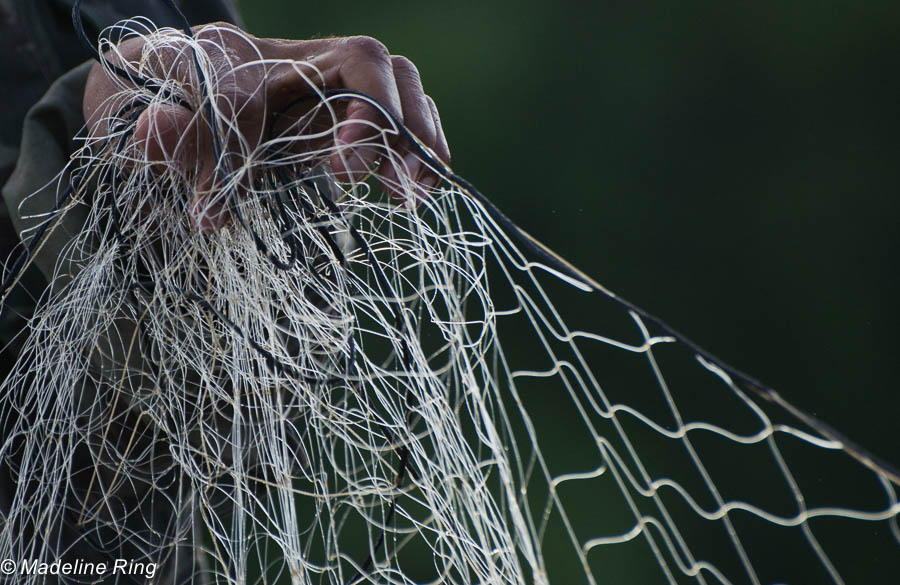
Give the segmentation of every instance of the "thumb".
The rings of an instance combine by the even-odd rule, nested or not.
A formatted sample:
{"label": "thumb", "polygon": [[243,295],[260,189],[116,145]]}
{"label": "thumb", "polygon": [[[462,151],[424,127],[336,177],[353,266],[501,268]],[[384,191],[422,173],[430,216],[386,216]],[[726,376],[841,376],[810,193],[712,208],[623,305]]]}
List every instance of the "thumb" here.
{"label": "thumb", "polygon": [[143,149],[148,162],[157,164],[157,169],[169,168],[185,175],[194,175],[194,187],[188,206],[188,211],[194,225],[198,231],[205,233],[215,232],[227,223],[228,215],[222,198],[218,196],[215,180],[215,162],[206,141],[200,139],[199,131],[200,125],[194,114],[182,106],[165,104],[147,106],[138,118],[135,129],[135,140]]}
{"label": "thumb", "polygon": [[155,104],[147,107],[137,119],[135,130],[135,140],[143,149],[148,162],[169,166],[174,165],[178,171],[184,173],[193,167],[198,159],[198,126],[194,121],[194,114],[182,106],[166,104]]}

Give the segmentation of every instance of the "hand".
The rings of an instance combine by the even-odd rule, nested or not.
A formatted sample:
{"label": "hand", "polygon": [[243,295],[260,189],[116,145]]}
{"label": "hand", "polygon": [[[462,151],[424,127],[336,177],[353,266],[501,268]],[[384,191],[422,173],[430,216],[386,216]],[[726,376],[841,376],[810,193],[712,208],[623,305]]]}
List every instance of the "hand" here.
{"label": "hand", "polygon": [[[445,163],[451,158],[434,101],[424,93],[417,69],[409,59],[391,54],[380,42],[367,36],[310,40],[259,39],[229,24],[219,23],[193,28],[194,36],[202,43],[217,73],[214,90],[218,109],[235,116],[237,127],[229,141],[240,135],[252,149],[261,142],[271,123],[271,117],[303,96],[315,97],[311,82],[323,89],[345,89],[363,92],[378,102]],[[134,138],[145,150],[148,160],[175,164],[184,169],[196,169],[195,198],[189,210],[199,231],[218,231],[229,219],[215,195],[215,164],[212,145],[201,115],[177,104],[150,105],[138,118]],[[356,182],[364,179],[385,151],[372,146],[372,140],[389,122],[375,106],[361,99],[348,99],[330,162],[339,181]],[[114,97],[121,94],[121,80],[112,80],[98,63],[88,77],[83,104],[85,118],[95,137],[106,135],[104,117],[114,114],[121,102]],[[174,46],[151,53],[149,65],[158,77],[174,77],[189,92],[198,87],[191,51]],[[435,186],[437,179],[399,137],[391,145],[400,151],[407,174],[424,189]],[[141,62],[145,39],[138,37],[123,41],[109,60],[123,67]],[[381,165],[377,174],[387,191],[399,196],[394,165]]]}

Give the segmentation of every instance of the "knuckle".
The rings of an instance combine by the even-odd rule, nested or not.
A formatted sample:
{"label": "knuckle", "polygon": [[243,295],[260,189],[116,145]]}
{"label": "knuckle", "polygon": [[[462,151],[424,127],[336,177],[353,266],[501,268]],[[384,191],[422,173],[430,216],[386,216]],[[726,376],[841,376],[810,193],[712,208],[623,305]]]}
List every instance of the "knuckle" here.
{"label": "knuckle", "polygon": [[245,88],[241,88],[234,92],[234,106],[238,116],[255,118],[265,111],[267,104],[267,98],[261,91],[249,91]]}
{"label": "knuckle", "polygon": [[[233,121],[236,125],[238,133],[244,135],[249,141],[259,128],[263,127],[267,109],[265,98],[258,92],[247,92],[238,90],[230,95],[221,95],[217,101],[218,113],[225,121]],[[225,131],[230,134],[232,131],[230,123]]]}
{"label": "knuckle", "polygon": [[242,32],[238,26],[224,21],[217,21],[192,27],[192,31],[198,36],[208,35],[224,29],[231,31],[238,31]]}
{"label": "knuckle", "polygon": [[413,62],[408,58],[400,55],[390,57],[392,64],[395,71],[404,72],[412,75],[419,78],[419,73],[417,68]]}
{"label": "knuckle", "polygon": [[354,36],[347,38],[345,42],[348,50],[354,57],[368,61],[385,62],[389,60],[390,54],[385,45],[376,39],[366,36]]}
{"label": "knuckle", "polygon": [[419,71],[413,62],[405,56],[392,56],[391,59],[394,75],[397,80],[409,82],[416,86],[421,87],[421,81]]}

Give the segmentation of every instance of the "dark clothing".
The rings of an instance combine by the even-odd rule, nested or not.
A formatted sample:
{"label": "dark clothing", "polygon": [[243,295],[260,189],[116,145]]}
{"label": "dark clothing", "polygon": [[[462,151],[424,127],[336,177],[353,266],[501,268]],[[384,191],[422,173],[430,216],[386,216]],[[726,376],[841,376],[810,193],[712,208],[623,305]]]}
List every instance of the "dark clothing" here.
{"label": "dark clothing", "polygon": [[[3,81],[0,114],[0,185],[4,184],[14,167],[21,138],[22,123],[27,112],[57,78],[80,63],[91,58],[91,54],[81,44],[76,37],[71,18],[73,0],[0,0],[0,50],[5,57],[0,62],[0,77]],[[89,37],[95,39],[103,28],[137,15],[145,16],[159,26],[181,26],[180,21],[164,1],[158,0],[84,0],[82,4],[83,23]],[[191,24],[225,21],[238,24],[238,17],[232,0],[175,0]]]}
{"label": "dark clothing", "polygon": [[[0,177],[5,205],[0,204],[0,259],[7,258],[20,242],[18,233],[38,220],[22,218],[30,213],[50,211],[56,198],[56,177],[76,149],[75,134],[83,127],[82,100],[90,63],[84,63],[91,55],[75,37],[71,21],[72,0],[0,0],[0,44],[4,57],[0,62],[2,121],[0,125]],[[140,559],[140,543],[162,538],[171,531],[173,522],[191,522],[190,513],[172,504],[187,496],[171,477],[172,487],[160,489],[161,502],[145,502],[154,485],[136,480],[115,494],[123,509],[141,509],[124,528],[112,523],[102,514],[84,526],[64,517],[57,520],[55,534],[25,535],[36,539],[45,538],[64,560],[109,561],[112,545],[118,556]],[[76,209],[65,214],[61,224],[45,242],[35,260],[5,302],[0,317],[0,341],[6,349],[0,353],[0,379],[4,379],[12,367],[20,346],[16,343],[34,309],[35,301],[47,285],[43,274],[51,274],[59,253],[70,235],[80,230],[84,215]],[[94,40],[102,28],[141,14],[160,26],[181,27],[181,22],[162,0],[84,0],[82,13],[87,34]],[[65,503],[73,509],[93,505],[96,495],[81,494],[88,477],[96,472],[92,456],[86,445],[74,454]],[[232,0],[176,0],[192,25],[218,21],[238,22]],[[156,575],[155,582],[182,582],[191,572],[191,543],[171,543],[166,564]],[[0,461],[0,522],[6,518],[15,490],[24,489],[10,470],[18,467],[17,461]],[[121,433],[112,428],[106,441],[114,447],[118,437],[129,437],[138,423],[130,413],[121,420]],[[155,445],[149,434],[140,448],[158,452],[153,461],[163,466],[170,456],[166,445]],[[11,413],[0,412],[0,436],[7,437]],[[96,583],[130,583],[136,580],[114,578]],[[131,532],[128,540],[115,533],[121,528]],[[56,582],[49,575],[47,584]]]}
{"label": "dark clothing", "polygon": [[[77,39],[72,22],[73,0],[0,0],[0,50],[4,56],[0,61],[0,180],[7,206],[0,204],[0,261],[8,258],[18,244],[22,226],[15,219],[19,214],[17,208],[22,199],[48,182],[62,169],[74,147],[73,135],[83,124],[81,96],[89,68],[85,67],[70,77],[55,96],[49,96],[41,111],[32,115],[31,128],[38,133],[30,139],[31,153],[20,158],[25,116],[56,80],[93,56]],[[148,18],[158,26],[181,27],[181,19],[161,0],[83,0],[81,8],[83,26],[89,38],[96,39],[103,29],[120,21],[140,15]],[[240,24],[233,0],[174,0],[192,25],[221,21]],[[16,310],[0,312],[0,342],[10,342],[10,333],[21,329],[23,315],[27,316],[28,294],[20,290],[6,304]],[[26,285],[33,283],[31,290],[38,292],[40,276],[33,270],[25,277]],[[17,164],[19,169],[18,185],[6,185]]]}
{"label": "dark clothing", "polygon": [[[0,0],[0,47],[5,57],[0,62],[0,177],[5,205],[0,204],[0,261],[7,259],[20,243],[19,233],[37,222],[23,222],[20,207],[23,199],[47,185],[65,165],[75,148],[74,135],[83,126],[82,97],[89,64],[79,65],[91,58],[90,52],[77,39],[72,22],[73,0]],[[181,19],[163,0],[83,0],[81,8],[83,26],[89,38],[96,39],[101,30],[120,21],[140,15],[148,18],[158,26],[181,27]],[[38,270],[32,266],[23,277],[23,284],[11,293],[0,316],[0,345],[14,344],[0,355],[0,374],[4,377],[10,366],[8,360],[16,354],[15,336],[33,311],[33,299],[43,291],[46,283]],[[233,0],[174,0],[192,25],[221,21],[240,24]],[[36,262],[44,274],[51,273],[55,262],[54,247],[57,251],[63,242],[48,247]],[[51,209],[56,196],[55,189],[47,188],[33,202],[50,201],[31,210],[38,213]]]}

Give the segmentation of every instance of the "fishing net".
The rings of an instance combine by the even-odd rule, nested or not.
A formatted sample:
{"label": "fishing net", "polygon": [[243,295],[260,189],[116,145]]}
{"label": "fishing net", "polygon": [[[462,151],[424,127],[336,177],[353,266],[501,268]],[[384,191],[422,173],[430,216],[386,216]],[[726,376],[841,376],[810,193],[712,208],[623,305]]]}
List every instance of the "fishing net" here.
{"label": "fishing net", "polygon": [[[15,367],[2,386],[2,472],[15,485],[0,532],[0,559],[133,564],[106,578],[119,583],[493,583],[863,583],[897,572],[900,553],[898,478],[892,467],[574,269],[511,223],[478,192],[418,144],[413,152],[444,181],[423,197],[404,166],[396,138],[412,136],[392,119],[368,143],[395,172],[399,204],[371,181],[343,185],[329,172],[347,99],[367,99],[351,92],[324,91],[309,64],[259,61],[264,67],[292,67],[309,82],[308,109],[256,143],[239,135],[235,112],[215,90],[228,60],[214,59],[216,34],[197,37],[139,20],[119,25],[112,36],[143,36],[145,60],[115,68],[115,45],[106,41],[106,70],[125,96],[104,122],[108,136],[86,140],[56,184],[58,195],[5,280],[8,289],[54,233],[67,230],[49,286],[25,332]],[[215,192],[230,221],[212,234],[195,229],[189,210],[196,171],[149,159],[133,137],[139,112],[174,100],[184,104],[219,136]],[[193,92],[152,66],[154,54],[175,50],[195,65],[198,80]],[[60,583],[96,583],[97,574],[69,574]],[[17,573],[16,583],[44,583],[46,575]]]}

